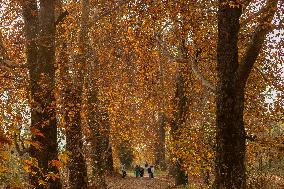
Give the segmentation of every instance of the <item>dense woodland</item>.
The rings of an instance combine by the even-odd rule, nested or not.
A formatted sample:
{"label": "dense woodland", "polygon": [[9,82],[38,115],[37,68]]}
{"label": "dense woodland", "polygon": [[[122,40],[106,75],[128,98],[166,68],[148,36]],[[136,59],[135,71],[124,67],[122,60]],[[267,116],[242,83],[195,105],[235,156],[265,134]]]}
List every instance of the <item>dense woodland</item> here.
{"label": "dense woodland", "polygon": [[[122,164],[132,173],[134,165],[143,165],[147,162],[155,166],[156,173],[164,174],[175,183],[170,187],[228,189],[280,189],[284,187],[284,94],[284,0],[278,0],[13,0],[0,0],[0,169],[0,188],[73,189],[103,189],[110,188],[111,179],[120,178]],[[130,188],[133,183],[129,182],[124,188]]]}

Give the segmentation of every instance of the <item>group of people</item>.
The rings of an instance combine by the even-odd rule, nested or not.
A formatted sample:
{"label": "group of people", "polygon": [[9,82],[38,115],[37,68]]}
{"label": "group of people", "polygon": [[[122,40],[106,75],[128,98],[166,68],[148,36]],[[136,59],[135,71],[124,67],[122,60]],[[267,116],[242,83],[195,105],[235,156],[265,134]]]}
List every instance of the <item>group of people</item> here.
{"label": "group of people", "polygon": [[[144,174],[145,170],[146,170],[149,176],[149,178],[154,178],[154,167],[153,165],[149,166],[148,163],[146,163],[144,168],[139,165],[136,165],[134,169],[134,173],[137,179],[137,177],[144,177]],[[126,174],[126,169],[124,164],[122,167],[122,178],[125,178]]]}

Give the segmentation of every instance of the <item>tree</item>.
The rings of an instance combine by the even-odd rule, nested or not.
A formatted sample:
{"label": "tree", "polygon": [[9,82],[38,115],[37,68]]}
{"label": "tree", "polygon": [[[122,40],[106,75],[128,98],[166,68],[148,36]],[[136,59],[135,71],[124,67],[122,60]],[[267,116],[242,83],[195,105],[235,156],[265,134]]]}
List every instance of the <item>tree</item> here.
{"label": "tree", "polygon": [[[49,188],[61,188],[61,185],[58,173],[58,168],[51,163],[57,159],[57,132],[55,108],[55,98],[54,94],[55,84],[55,29],[54,2],[53,0],[45,1],[40,1],[40,9],[38,12],[37,1],[30,0],[23,2],[23,15],[25,23],[25,34],[27,42],[26,48],[27,60],[27,64],[29,69],[30,79],[31,101],[31,122],[32,142],[29,151],[31,157],[34,158],[33,165],[33,170],[30,174],[31,183],[37,188],[43,188],[48,183]],[[48,178],[46,174],[53,174],[55,179]],[[36,174],[33,173],[34,170]]]}
{"label": "tree", "polygon": [[266,6],[267,11],[256,28],[249,46],[247,47],[245,55],[244,55],[239,62],[238,47],[238,36],[240,28],[240,24],[239,20],[242,14],[242,5],[237,1],[219,0],[218,21],[218,34],[217,57],[217,74],[218,76],[216,100],[216,124],[217,128],[216,139],[217,145],[216,154],[215,177],[216,175],[215,186],[217,188],[246,188],[246,173],[245,164],[246,142],[246,136],[243,119],[244,101],[245,88],[247,80],[259,54],[266,35],[271,29],[267,23],[271,23],[276,10],[278,1],[268,0]]}
{"label": "tree", "polygon": [[121,142],[121,143],[118,147],[117,145],[118,157],[120,161],[122,165],[123,164],[125,165],[127,169],[131,169],[132,168],[132,164],[134,159],[133,150],[132,151],[131,146],[129,142],[130,141],[123,141],[125,142]]}

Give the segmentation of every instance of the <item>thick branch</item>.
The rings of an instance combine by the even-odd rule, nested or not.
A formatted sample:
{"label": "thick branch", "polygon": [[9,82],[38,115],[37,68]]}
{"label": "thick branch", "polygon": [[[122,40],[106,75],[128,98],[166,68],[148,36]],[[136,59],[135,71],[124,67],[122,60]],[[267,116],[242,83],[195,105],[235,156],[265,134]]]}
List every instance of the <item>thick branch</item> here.
{"label": "thick branch", "polygon": [[[211,92],[215,93],[216,90],[214,85],[210,82],[207,80],[205,78],[199,70],[197,65],[198,63],[198,59],[201,51],[197,49],[195,57],[192,57],[192,62],[191,66],[193,71],[197,78],[201,81],[202,85],[209,89],[210,89]],[[164,55],[172,61],[174,61],[184,63],[189,63],[189,60],[181,57],[175,57],[171,55],[169,51],[168,52],[164,46],[164,43],[160,38],[159,36],[156,36],[156,38],[159,43],[159,44],[162,48],[161,47],[163,54]]]}
{"label": "thick branch", "polygon": [[265,6],[269,7],[269,11],[263,17],[256,29],[251,43],[248,47],[244,56],[239,65],[239,67],[237,71],[237,83],[242,84],[240,85],[245,85],[253,66],[256,61],[261,49],[263,44],[265,40],[265,36],[268,34],[271,29],[270,24],[271,23],[277,8],[277,6],[278,0],[268,0],[267,5]]}
{"label": "thick branch", "polygon": [[258,16],[259,16],[265,12],[269,11],[270,7],[266,6],[264,7],[259,11],[256,13],[249,16],[245,19],[240,22],[240,27],[243,27],[249,23],[252,19],[257,17]]}

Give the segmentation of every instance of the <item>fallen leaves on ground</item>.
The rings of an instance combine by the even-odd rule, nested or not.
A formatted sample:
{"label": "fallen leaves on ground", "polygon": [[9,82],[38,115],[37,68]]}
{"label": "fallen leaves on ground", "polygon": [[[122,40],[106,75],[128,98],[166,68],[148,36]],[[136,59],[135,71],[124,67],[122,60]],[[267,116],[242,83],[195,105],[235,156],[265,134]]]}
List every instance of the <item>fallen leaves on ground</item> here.
{"label": "fallen leaves on ground", "polygon": [[169,188],[174,185],[173,179],[167,176],[162,176],[153,178],[153,179],[146,177],[140,177],[136,178],[131,176],[127,176],[126,178],[122,178],[118,176],[113,176],[107,178],[108,189],[154,189],[165,189]]}

